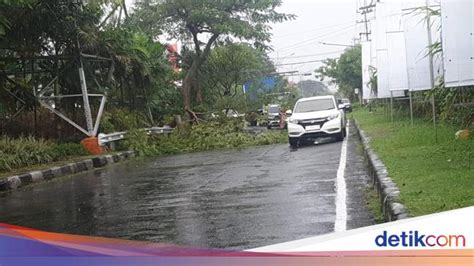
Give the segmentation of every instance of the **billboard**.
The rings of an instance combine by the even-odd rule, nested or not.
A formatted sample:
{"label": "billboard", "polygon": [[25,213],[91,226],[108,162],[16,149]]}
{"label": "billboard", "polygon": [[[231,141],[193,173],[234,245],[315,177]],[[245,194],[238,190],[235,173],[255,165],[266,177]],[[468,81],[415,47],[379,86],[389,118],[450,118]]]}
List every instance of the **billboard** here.
{"label": "billboard", "polygon": [[453,87],[474,85],[474,38],[473,34],[474,30],[474,1],[462,0],[457,1],[443,0],[441,2],[442,45],[443,53],[444,77],[446,87]]}
{"label": "billboard", "polygon": [[[408,90],[408,84],[407,69],[405,47],[404,35],[403,31],[393,31],[391,32],[387,32],[386,36],[387,42],[387,55],[388,59],[389,81],[389,85],[391,90]],[[393,95],[398,94],[398,92]]]}
{"label": "billboard", "polygon": [[[405,49],[403,37],[401,2],[396,2],[386,1],[377,3],[376,10],[375,37],[376,43],[377,74],[378,98],[387,98],[391,97],[390,90],[402,89],[406,89],[408,82],[406,68]],[[404,95],[403,91],[394,91],[393,96],[398,97]]]}
{"label": "billboard", "polygon": [[[403,25],[405,38],[406,56],[406,60],[408,75],[408,83],[411,91],[417,91],[428,90],[432,87],[431,83],[430,66],[428,51],[430,43],[429,43],[427,22],[426,17],[426,12],[423,8],[427,5],[425,0],[419,0],[408,3],[405,3],[403,15]],[[431,43],[435,43],[440,41],[440,21],[439,17],[433,16],[430,19]],[[442,74],[442,59],[440,53],[433,57],[433,65],[434,81]]]}
{"label": "billboard", "polygon": [[[372,34],[371,37],[371,66],[376,69],[377,67],[376,48],[376,42],[377,42],[376,38],[376,34]],[[376,19],[373,19],[370,24],[371,30],[373,32],[375,31],[376,27]]]}

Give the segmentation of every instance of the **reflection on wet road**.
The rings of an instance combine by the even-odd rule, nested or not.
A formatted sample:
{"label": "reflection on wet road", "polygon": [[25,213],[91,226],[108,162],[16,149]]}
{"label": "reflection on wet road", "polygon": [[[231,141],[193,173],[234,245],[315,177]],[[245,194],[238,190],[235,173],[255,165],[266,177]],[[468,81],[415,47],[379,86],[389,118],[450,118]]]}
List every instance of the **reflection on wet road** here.
{"label": "reflection on wet road", "polygon": [[[264,146],[237,151],[218,151],[129,161],[91,172],[41,184],[12,193],[0,199],[0,221],[50,231],[172,243],[190,246],[236,249],[252,248],[332,232],[335,220],[335,183],[342,142],[332,142],[324,144],[308,146],[291,152],[287,145]],[[356,143],[349,142],[347,175],[348,199],[348,228],[371,224],[372,220],[366,208],[363,192],[367,184],[367,177],[363,169],[360,156],[356,154]]]}

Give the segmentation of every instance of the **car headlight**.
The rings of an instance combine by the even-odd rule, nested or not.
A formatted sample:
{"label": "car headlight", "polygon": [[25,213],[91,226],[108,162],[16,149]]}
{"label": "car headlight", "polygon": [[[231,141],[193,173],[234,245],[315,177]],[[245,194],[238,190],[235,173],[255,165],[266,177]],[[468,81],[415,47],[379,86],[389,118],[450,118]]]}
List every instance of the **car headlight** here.
{"label": "car headlight", "polygon": [[333,114],[335,115],[331,115],[326,118],[329,120],[333,120],[339,117],[339,114]]}
{"label": "car headlight", "polygon": [[298,122],[300,121],[294,118],[292,118],[290,117],[288,121],[291,123],[296,124],[300,123]]}

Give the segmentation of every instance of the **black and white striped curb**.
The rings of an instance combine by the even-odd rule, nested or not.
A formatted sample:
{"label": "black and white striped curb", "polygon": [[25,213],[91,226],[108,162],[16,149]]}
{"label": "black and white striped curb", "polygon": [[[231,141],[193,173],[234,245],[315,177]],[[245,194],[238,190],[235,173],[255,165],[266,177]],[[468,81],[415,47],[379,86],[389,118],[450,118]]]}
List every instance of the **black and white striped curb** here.
{"label": "black and white striped curb", "polygon": [[355,127],[363,145],[364,153],[368,166],[369,174],[373,183],[373,185],[377,192],[380,200],[385,221],[391,221],[403,219],[409,217],[407,209],[400,201],[400,191],[396,184],[392,180],[389,176],[386,167],[374,151],[369,147],[370,139],[363,130],[359,127],[358,122],[354,120]]}
{"label": "black and white striped curb", "polygon": [[62,166],[54,167],[45,170],[35,171],[24,174],[12,176],[4,178],[0,178],[0,191],[14,190],[18,188],[26,186],[33,183],[36,183],[55,178],[68,175],[86,171],[102,167],[108,164],[112,164],[135,156],[135,152],[131,151],[127,151],[111,155],[104,155],[68,164]]}

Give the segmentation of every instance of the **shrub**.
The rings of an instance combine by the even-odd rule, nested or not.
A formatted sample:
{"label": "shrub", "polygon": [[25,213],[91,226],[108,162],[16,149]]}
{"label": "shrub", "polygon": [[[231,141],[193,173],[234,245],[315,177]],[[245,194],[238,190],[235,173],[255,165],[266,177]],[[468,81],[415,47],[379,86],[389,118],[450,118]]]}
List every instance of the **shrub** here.
{"label": "shrub", "polygon": [[144,116],[138,112],[133,112],[128,110],[116,108],[106,111],[101,119],[100,132],[106,133],[110,133],[120,131],[132,130],[138,128],[143,128],[148,126],[146,120]]}
{"label": "shrub", "polygon": [[81,144],[77,143],[62,143],[60,144],[56,144],[51,146],[50,150],[50,154],[53,160],[58,160],[72,156],[84,156],[89,154],[89,153]]}
{"label": "shrub", "polygon": [[0,171],[8,171],[13,169],[37,164],[46,163],[67,158],[71,156],[87,155],[88,153],[80,144],[70,143],[59,144],[39,138],[30,137],[20,137],[16,139],[4,136],[0,138]]}

